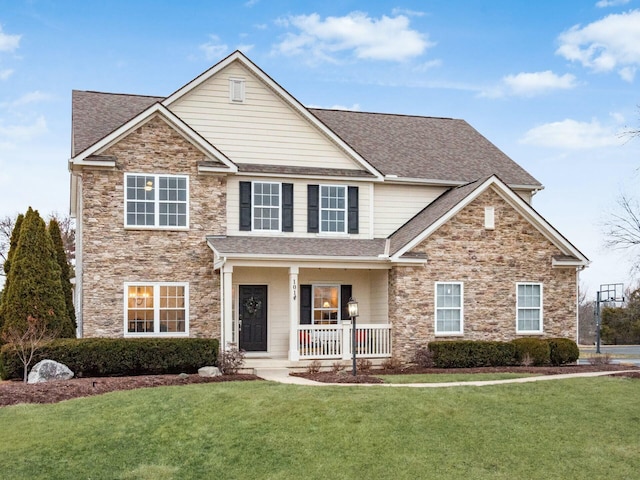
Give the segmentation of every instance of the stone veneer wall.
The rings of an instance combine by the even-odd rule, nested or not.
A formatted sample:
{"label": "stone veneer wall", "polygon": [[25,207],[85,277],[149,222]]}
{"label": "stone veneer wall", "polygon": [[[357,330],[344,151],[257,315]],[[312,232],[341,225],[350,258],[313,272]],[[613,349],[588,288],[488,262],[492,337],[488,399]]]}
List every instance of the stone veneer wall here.
{"label": "stone veneer wall", "polygon": [[[543,336],[576,339],[577,325],[576,314],[576,268],[552,268],[552,256],[561,254],[559,250],[493,190],[489,188],[412,251],[427,254],[427,264],[421,267],[395,266],[390,273],[389,303],[390,320],[393,325],[393,355],[407,362],[411,359],[417,347],[422,347],[432,340],[511,340],[521,335],[516,335],[516,282],[541,282],[543,286]],[[464,284],[463,312],[464,320],[464,336],[435,336],[435,317],[434,293],[436,281],[458,281]],[[484,206],[493,206],[495,210],[495,230],[485,230],[484,225]]]}
{"label": "stone veneer wall", "polygon": [[[83,337],[122,337],[124,333],[124,282],[189,282],[189,333],[191,337],[220,337],[220,290],[219,277],[213,273],[213,253],[206,244],[205,234],[223,235],[226,231],[226,181],[225,177],[197,174],[197,162],[204,160],[204,155],[157,116],[133,132],[103,153],[117,158],[117,168],[113,170],[86,169],[82,172],[83,270]],[[189,174],[189,205],[190,227],[188,231],[146,230],[124,229],[124,176],[125,172],[163,174]]]}

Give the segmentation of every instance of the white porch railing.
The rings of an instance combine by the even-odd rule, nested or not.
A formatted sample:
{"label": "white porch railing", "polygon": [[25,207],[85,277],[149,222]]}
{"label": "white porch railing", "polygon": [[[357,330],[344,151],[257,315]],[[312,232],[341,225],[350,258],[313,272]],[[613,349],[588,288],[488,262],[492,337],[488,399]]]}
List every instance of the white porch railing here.
{"label": "white porch railing", "polygon": [[[346,322],[341,325],[299,325],[297,335],[298,350],[300,359],[350,359],[352,355],[352,330],[350,322]],[[391,324],[356,324],[356,354],[361,357],[372,358],[382,358],[391,356]]]}

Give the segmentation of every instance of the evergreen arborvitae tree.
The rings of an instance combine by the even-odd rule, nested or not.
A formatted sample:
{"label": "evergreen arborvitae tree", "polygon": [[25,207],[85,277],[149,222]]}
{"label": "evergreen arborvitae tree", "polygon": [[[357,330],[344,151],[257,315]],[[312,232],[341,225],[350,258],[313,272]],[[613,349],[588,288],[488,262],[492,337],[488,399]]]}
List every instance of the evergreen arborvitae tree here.
{"label": "evergreen arborvitae tree", "polygon": [[61,282],[61,274],[51,239],[44,222],[38,212],[29,208],[23,220],[17,245],[11,260],[8,283],[3,302],[4,330],[11,327],[27,328],[27,320],[29,316],[43,320],[50,331],[61,337],[75,337],[75,331],[68,315]]}
{"label": "evergreen arborvitae tree", "polygon": [[3,310],[4,298],[8,287],[9,281],[8,277],[11,266],[11,261],[18,243],[22,224],[24,218],[24,214],[19,214],[15,222],[11,235],[7,257],[4,263],[3,267],[5,274],[5,281],[3,289],[0,293],[0,332],[2,329],[3,323]]}
{"label": "evergreen arborvitae tree", "polygon": [[75,310],[73,302],[72,286],[70,281],[71,273],[71,268],[68,262],[63,243],[59,224],[55,217],[49,220],[48,231],[52,241],[56,257],[56,259],[61,271],[61,282],[68,316],[73,326],[74,330],[76,329],[76,323]]}

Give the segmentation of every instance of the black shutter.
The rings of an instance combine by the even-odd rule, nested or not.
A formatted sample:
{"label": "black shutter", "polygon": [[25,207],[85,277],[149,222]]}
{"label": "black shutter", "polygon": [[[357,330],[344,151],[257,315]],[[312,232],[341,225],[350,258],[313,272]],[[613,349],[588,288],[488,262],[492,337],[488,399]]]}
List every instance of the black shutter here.
{"label": "black shutter", "polygon": [[349,319],[348,306],[347,307],[348,302],[352,296],[352,285],[341,285],[341,319],[344,320]]}
{"label": "black shutter", "polygon": [[242,181],[239,182],[240,188],[240,222],[239,227],[240,231],[251,231],[251,211],[252,207],[251,202],[251,182],[246,182]]}
{"label": "black shutter", "polygon": [[308,185],[307,213],[308,233],[319,233],[319,185]]}
{"label": "black shutter", "polygon": [[287,183],[282,183],[282,232],[293,232],[293,184]]}
{"label": "black shutter", "polygon": [[359,231],[359,222],[358,193],[358,187],[352,186],[348,186],[348,234],[357,234]]}
{"label": "black shutter", "polygon": [[300,285],[300,325],[308,325],[312,323],[311,319],[312,315],[312,285]]}

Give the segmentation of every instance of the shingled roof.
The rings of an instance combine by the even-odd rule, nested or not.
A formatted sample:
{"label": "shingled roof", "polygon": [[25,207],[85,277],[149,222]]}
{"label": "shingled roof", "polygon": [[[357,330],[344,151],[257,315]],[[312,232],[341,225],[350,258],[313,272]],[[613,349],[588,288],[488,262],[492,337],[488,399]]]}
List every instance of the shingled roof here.
{"label": "shingled roof", "polygon": [[[376,169],[385,175],[395,175],[401,178],[413,178],[453,184],[472,181],[495,173],[508,184],[514,186],[541,187],[540,183],[473,128],[465,120],[335,110],[309,109],[309,111],[348,144]],[[72,96],[72,157],[77,155],[155,103],[163,101],[163,97],[128,95],[74,90]],[[275,173],[280,173],[277,167],[261,167],[271,169]]]}
{"label": "shingled roof", "polygon": [[341,137],[348,144],[383,174],[401,177],[456,182],[469,182],[495,174],[511,185],[541,186],[539,182],[465,121],[456,119],[318,109],[309,109],[313,114]]}
{"label": "shingled roof", "polygon": [[153,104],[162,101],[164,97],[157,97],[72,90],[72,157],[77,155],[119,127]]}

